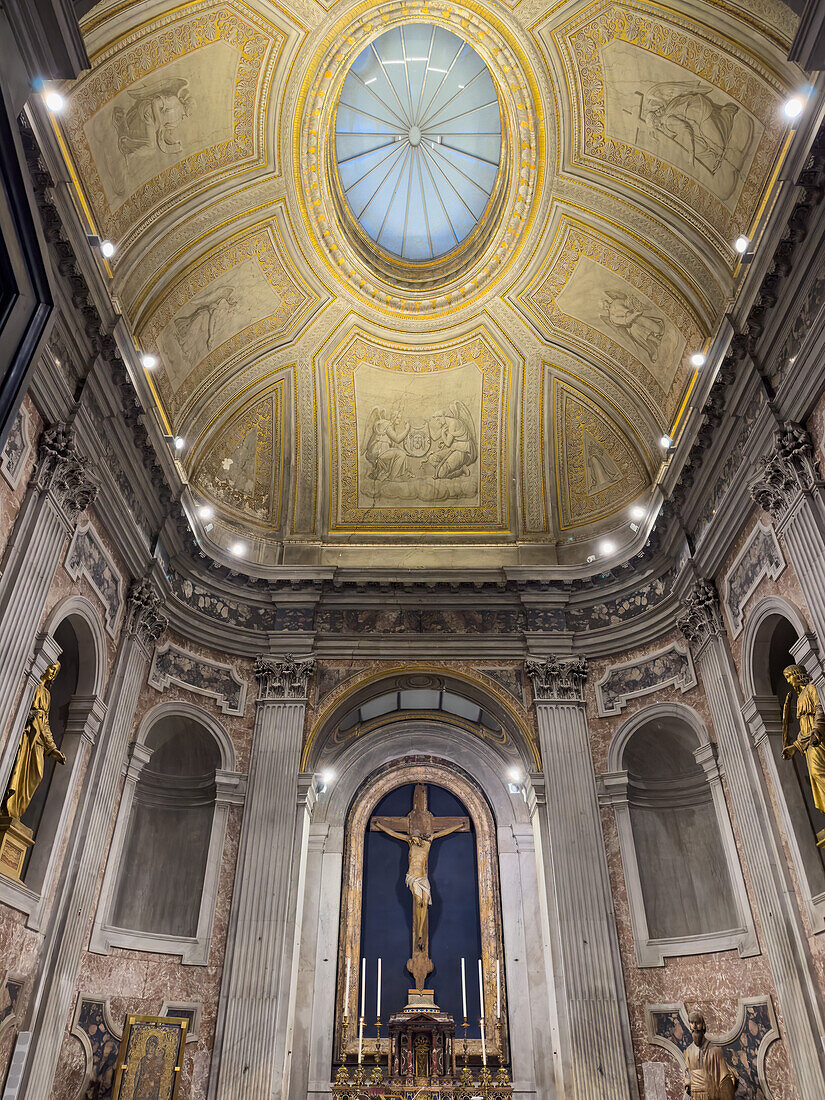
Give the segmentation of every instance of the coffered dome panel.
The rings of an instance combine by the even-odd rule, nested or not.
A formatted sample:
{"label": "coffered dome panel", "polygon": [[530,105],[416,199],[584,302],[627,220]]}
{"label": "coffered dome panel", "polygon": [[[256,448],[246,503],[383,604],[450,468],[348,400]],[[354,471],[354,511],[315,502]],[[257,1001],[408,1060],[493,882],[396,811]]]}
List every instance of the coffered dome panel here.
{"label": "coffered dome panel", "polygon": [[221,561],[241,536],[255,565],[312,564],[423,567],[452,560],[485,568],[524,561],[580,570],[606,537],[625,555],[642,545],[629,523],[629,503],[655,509],[665,434],[679,441],[698,378],[691,356],[708,348],[743,279],[731,241],[741,231],[759,242],[788,134],[780,103],[805,77],[785,60],[793,22],[780,0],[748,5],[706,0],[674,5],[606,0],[434,7],[422,0],[323,4],[300,0],[286,12],[271,0],[196,0],[99,4],[83,22],[94,65],[67,91],[68,111],[56,121],[88,231],[115,241],[111,285],[140,350],[159,359],[138,381],[165,434],[185,440],[175,457],[190,486],[184,499],[198,540]]}

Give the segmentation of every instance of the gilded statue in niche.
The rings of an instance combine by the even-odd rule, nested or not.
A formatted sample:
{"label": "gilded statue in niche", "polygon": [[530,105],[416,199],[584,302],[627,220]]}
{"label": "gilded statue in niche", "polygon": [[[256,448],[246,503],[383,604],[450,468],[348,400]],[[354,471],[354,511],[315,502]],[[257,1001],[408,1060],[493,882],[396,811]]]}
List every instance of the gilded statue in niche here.
{"label": "gilded statue in niche", "polygon": [[737,1085],[737,1076],[726,1061],[722,1047],[708,1041],[706,1037],[706,1024],[702,1013],[695,1010],[690,1013],[689,1019],[693,1041],[685,1052],[685,1071],[684,1075],[685,1097],[691,1100],[733,1100]]}
{"label": "gilded statue in niche", "polygon": [[60,664],[56,662],[47,668],[36,688],[5,795],[0,820],[0,870],[9,877],[20,878],[26,854],[32,843],[32,831],[20,822],[43,778],[45,757],[50,756],[63,765],[66,759],[54,741],[49,724],[51,697],[50,688],[60,671]]}
{"label": "gilded statue in niche", "polygon": [[[825,734],[825,717],[816,686],[812,682],[807,672],[801,665],[793,664],[784,669],[783,675],[796,694],[796,714],[799,724],[799,734],[792,743],[787,740],[793,705],[793,694],[789,692],[783,708],[783,758],[789,759],[797,752],[801,753],[806,759],[813,796],[814,806],[825,815],[825,746],[822,739]],[[817,832],[817,845],[825,848],[825,828]]]}

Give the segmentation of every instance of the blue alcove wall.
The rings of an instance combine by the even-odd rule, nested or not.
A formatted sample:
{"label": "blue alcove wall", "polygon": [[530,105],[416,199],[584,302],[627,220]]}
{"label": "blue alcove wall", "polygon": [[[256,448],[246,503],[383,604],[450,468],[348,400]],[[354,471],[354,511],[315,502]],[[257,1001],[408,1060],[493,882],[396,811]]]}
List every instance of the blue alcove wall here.
{"label": "blue alcove wall", "polygon": [[[462,1021],[460,959],[466,957],[469,1036],[478,1036],[479,1005],[477,963],[481,951],[476,840],[471,818],[471,833],[456,833],[433,842],[430,853],[429,876],[433,898],[429,916],[430,955],[435,965],[426,986],[435,990],[437,1004],[453,1015],[458,1026]],[[365,841],[361,940],[363,956],[367,958],[367,1003],[365,1034],[373,1034],[376,1005],[376,958],[382,957],[382,1022],[405,1006],[413,980],[405,967],[411,951],[412,897],[404,882],[408,864],[408,845],[380,832],[367,831]],[[436,816],[470,816],[461,801],[442,787],[428,785],[428,809]],[[404,816],[412,810],[413,785],[405,785],[390,792],[377,806],[372,816]]]}

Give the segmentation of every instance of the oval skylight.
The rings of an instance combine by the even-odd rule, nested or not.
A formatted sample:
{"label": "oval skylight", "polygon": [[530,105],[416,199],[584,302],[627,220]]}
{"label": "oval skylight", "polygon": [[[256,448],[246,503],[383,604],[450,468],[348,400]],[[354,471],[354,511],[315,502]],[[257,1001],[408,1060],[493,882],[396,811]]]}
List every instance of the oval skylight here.
{"label": "oval skylight", "polygon": [[498,175],[501,153],[501,122],[496,91],[487,66],[468,44],[447,30],[422,22],[390,29],[361,52],[345,79],[336,113],[336,157],[340,182],[350,210],[366,235],[388,253],[405,261],[426,262],[451,252],[469,236],[486,210]]}

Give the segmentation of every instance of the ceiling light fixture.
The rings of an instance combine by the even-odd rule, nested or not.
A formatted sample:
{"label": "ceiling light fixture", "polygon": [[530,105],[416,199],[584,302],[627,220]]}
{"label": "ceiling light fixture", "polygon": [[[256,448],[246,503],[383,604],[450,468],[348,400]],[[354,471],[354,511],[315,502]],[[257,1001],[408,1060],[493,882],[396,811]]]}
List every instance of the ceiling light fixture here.
{"label": "ceiling light fixture", "polygon": [[631,516],[635,519],[640,520],[644,518],[646,514],[645,508],[639,505],[631,507]]}
{"label": "ceiling light fixture", "polygon": [[663,435],[660,439],[660,444],[663,449],[667,450],[671,448],[673,444],[673,441],[671,437],[667,435]]}
{"label": "ceiling light fixture", "polygon": [[115,244],[109,240],[103,240],[100,244],[100,250],[103,256],[108,259],[114,255],[115,251]]}
{"label": "ceiling light fixture", "polygon": [[177,451],[181,451],[185,445],[185,439],[181,436],[176,436],[173,441],[174,446]]}
{"label": "ceiling light fixture", "polygon": [[197,510],[199,515],[201,519],[207,520],[212,518],[214,513],[212,507],[205,505],[200,505]]}
{"label": "ceiling light fixture", "polygon": [[63,111],[66,105],[66,100],[58,91],[50,90],[44,94],[44,102],[49,111],[53,113],[59,113]]}
{"label": "ceiling light fixture", "polygon": [[604,540],[600,545],[599,549],[601,553],[605,555],[609,555],[613,553],[616,549],[615,545],[612,541],[608,540]]}
{"label": "ceiling light fixture", "polygon": [[790,120],[795,120],[801,115],[804,108],[804,103],[801,97],[797,96],[793,96],[786,101],[783,107],[783,112],[786,118]]}
{"label": "ceiling light fixture", "polygon": [[700,368],[706,363],[706,357],[704,353],[700,352],[696,352],[691,355],[690,359],[691,365],[695,368]]}
{"label": "ceiling light fixture", "polygon": [[240,542],[234,542],[230,548],[231,553],[236,556],[243,556],[246,551],[246,547],[244,543]]}
{"label": "ceiling light fixture", "polygon": [[519,767],[515,767],[510,770],[509,775],[510,780],[516,783],[520,783],[523,779],[523,775],[522,771]]}
{"label": "ceiling light fixture", "polygon": [[153,370],[157,365],[158,361],[156,356],[149,353],[144,353],[141,358],[141,363],[145,370]]}
{"label": "ceiling light fixture", "polygon": [[750,239],[742,233],[735,240],[733,246],[736,252],[741,255],[747,253],[750,243]]}

